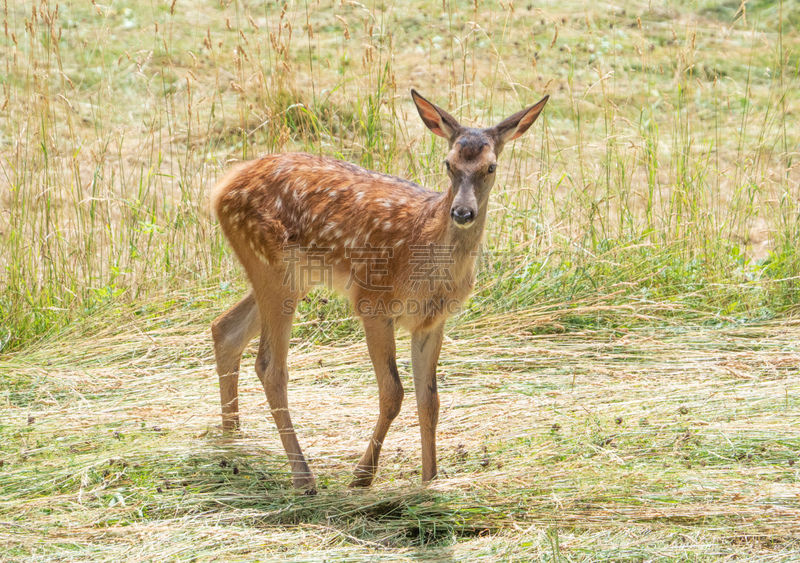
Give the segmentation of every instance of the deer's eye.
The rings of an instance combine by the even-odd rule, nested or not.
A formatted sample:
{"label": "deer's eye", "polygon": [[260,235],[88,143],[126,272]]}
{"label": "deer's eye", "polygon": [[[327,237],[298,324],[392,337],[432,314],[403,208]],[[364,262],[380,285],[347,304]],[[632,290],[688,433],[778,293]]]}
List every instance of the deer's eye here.
{"label": "deer's eye", "polygon": [[490,164],[488,168],[488,173],[494,173],[496,169],[496,165],[494,164]]}
{"label": "deer's eye", "polygon": [[446,167],[446,168],[449,172],[451,170],[451,166],[449,162],[445,160],[444,163]]}

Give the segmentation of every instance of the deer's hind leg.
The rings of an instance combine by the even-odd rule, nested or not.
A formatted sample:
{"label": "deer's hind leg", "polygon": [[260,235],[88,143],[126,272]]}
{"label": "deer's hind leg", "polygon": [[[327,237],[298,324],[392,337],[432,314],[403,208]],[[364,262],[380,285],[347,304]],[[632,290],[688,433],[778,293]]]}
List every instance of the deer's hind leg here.
{"label": "deer's hind leg", "polygon": [[214,344],[214,349],[216,368],[219,378],[220,395],[222,411],[222,426],[224,432],[230,432],[238,429],[240,424],[238,406],[238,384],[240,364],[243,351],[252,338],[256,336],[260,329],[260,321],[258,309],[254,295],[252,291],[239,302],[213,322],[211,328]]}
{"label": "deer's hind leg", "polygon": [[288,382],[289,378],[287,362],[292,323],[297,300],[303,296],[301,292],[291,291],[284,285],[278,282],[279,276],[265,276],[255,288],[261,322],[260,326],[261,336],[255,366],[256,372],[263,386],[283,446],[288,457],[295,488],[304,489],[307,494],[315,494],[315,480],[301,449],[292,424],[288,403]]}

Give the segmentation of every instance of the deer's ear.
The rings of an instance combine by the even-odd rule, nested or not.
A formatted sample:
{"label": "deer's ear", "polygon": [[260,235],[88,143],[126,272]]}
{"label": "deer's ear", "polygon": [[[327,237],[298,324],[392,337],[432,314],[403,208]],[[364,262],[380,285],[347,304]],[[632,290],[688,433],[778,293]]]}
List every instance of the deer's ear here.
{"label": "deer's ear", "polygon": [[445,111],[421,96],[415,89],[411,90],[412,97],[420,116],[425,124],[433,133],[450,141],[454,141],[462,128],[456,119]]}
{"label": "deer's ear", "polygon": [[549,99],[549,95],[544,98],[531,107],[523,110],[512,115],[491,129],[501,145],[517,138],[524,134],[536,120]]}

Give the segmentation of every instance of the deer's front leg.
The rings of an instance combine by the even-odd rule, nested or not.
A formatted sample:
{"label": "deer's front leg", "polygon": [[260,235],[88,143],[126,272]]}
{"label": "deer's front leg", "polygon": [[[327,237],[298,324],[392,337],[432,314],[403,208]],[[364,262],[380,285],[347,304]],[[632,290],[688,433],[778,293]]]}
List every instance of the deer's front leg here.
{"label": "deer's front leg", "polygon": [[419,331],[412,333],[411,346],[413,376],[420,424],[422,455],[422,479],[424,483],[431,480],[437,475],[436,441],[436,429],[439,412],[439,403],[436,374],[437,365],[442,343],[444,322],[427,331]]}
{"label": "deer's front leg", "polygon": [[396,364],[394,321],[390,318],[369,317],[363,319],[368,350],[375,370],[379,391],[379,417],[367,449],[356,467],[350,487],[365,487],[371,485],[377,470],[378,460],[384,439],[392,422],[400,412],[404,394]]}

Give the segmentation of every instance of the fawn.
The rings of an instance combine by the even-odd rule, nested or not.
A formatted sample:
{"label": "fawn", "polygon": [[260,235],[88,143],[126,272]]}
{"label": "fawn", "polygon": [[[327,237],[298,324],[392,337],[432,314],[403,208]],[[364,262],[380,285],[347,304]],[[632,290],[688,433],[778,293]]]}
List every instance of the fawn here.
{"label": "fawn", "polygon": [[242,353],[250,339],[261,333],[255,368],[263,387],[291,467],[294,487],[315,493],[315,480],[299,445],[288,410],[288,381],[287,358],[293,317],[297,303],[315,285],[324,284],[347,296],[363,323],[368,351],[376,374],[379,392],[379,415],[371,440],[357,465],[351,486],[368,487],[375,477],[379,455],[390,424],[400,411],[404,390],[396,367],[395,326],[402,326],[411,332],[411,360],[421,433],[422,480],[427,483],[437,475],[435,436],[439,412],[436,372],[446,319],[458,309],[473,287],[475,262],[486,220],[489,194],[496,178],[496,160],[505,144],[526,132],[541,113],[549,97],[487,129],[463,128],[455,118],[411,89],[412,98],[425,125],[433,133],[448,140],[451,149],[444,162],[451,184],[446,192],[431,191],[406,180],[367,170],[343,161],[301,153],[275,154],[239,165],[226,174],[213,191],[212,204],[224,234],[245,269],[253,290],[211,324],[222,408],[223,431],[238,429],[238,378]]}

